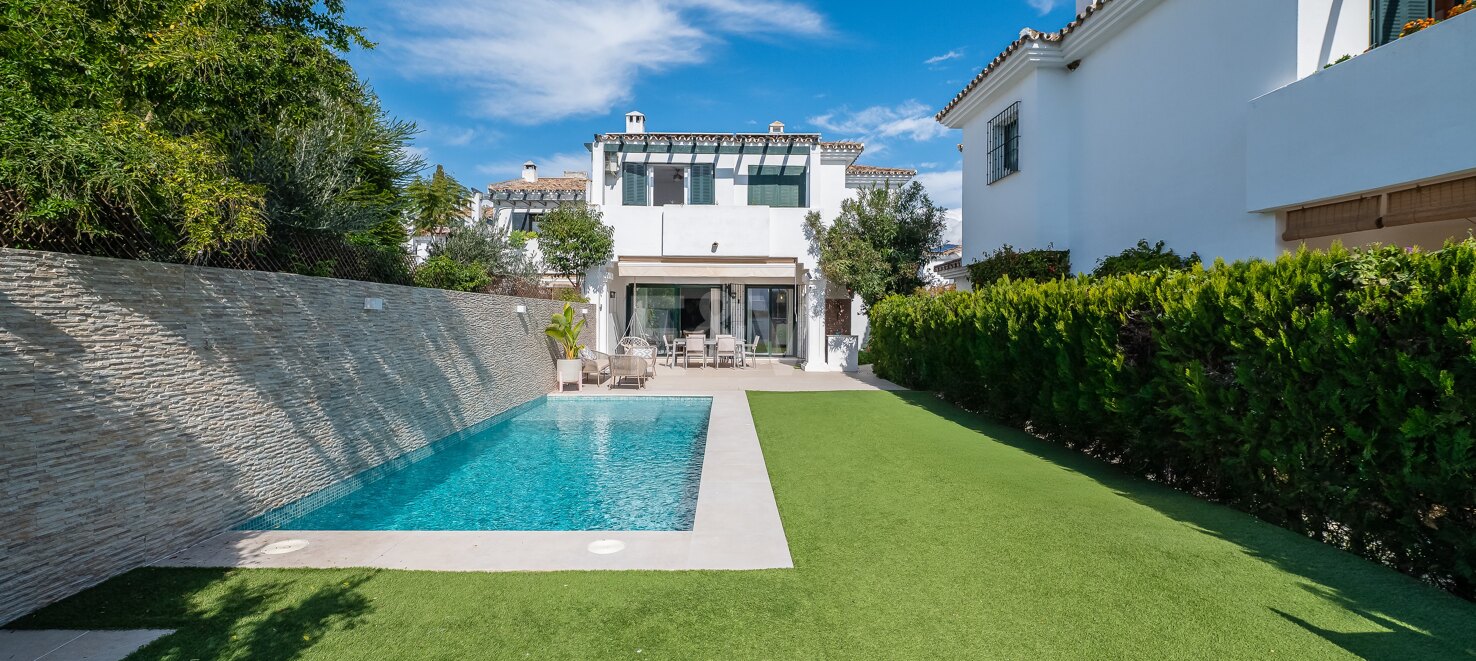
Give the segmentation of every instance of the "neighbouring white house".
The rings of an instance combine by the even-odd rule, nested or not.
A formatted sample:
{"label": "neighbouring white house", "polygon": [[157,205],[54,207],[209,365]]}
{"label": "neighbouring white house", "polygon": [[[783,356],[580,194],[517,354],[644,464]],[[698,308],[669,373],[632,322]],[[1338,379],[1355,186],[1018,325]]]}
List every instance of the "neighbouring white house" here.
{"label": "neighbouring white house", "polygon": [[537,215],[566,202],[583,201],[602,211],[604,223],[614,229],[614,259],[587,274],[585,295],[599,306],[598,348],[611,353],[622,336],[641,336],[658,347],[688,331],[732,334],[757,345],[760,353],[798,358],[808,371],[836,371],[841,366],[827,364],[826,335],[865,335],[865,320],[859,301],[843,288],[831,285],[820,274],[803,218],[813,210],[830,222],[839,211],[841,201],[872,185],[907,185],[916,171],[856,165],[865,145],[855,142],[824,142],[818,133],[788,133],[775,121],[766,133],[647,132],[643,113],[628,113],[624,132],[598,134],[586,145],[591,159],[588,179],[581,172],[552,181],[538,178],[535,166],[527,165],[523,179],[489,186],[495,223],[537,231]]}
{"label": "neighbouring white house", "polygon": [[1271,258],[1298,247],[1376,242],[1437,248],[1447,238],[1466,238],[1476,214],[1476,84],[1469,69],[1476,56],[1476,10],[1399,39],[1405,21],[1440,16],[1457,0],[1078,0],[1078,16],[1058,32],[1024,31],[936,115],[940,123],[963,131],[963,259],[936,269],[951,274],[1006,243],[1021,249],[1070,249],[1074,269],[1084,271],[1142,239],[1163,241],[1183,255],[1195,251],[1208,258]]}
{"label": "neighbouring white house", "polygon": [[[521,232],[537,234],[540,216],[565,204],[585,202],[591,177],[585,172],[564,171],[561,177],[540,177],[535,162],[524,162],[522,176],[518,179],[489,184],[487,197],[481,203],[474,203],[480,210],[476,220],[496,226],[507,232]],[[560,276],[544,273],[541,282],[544,287],[563,288],[572,287],[572,283]],[[525,248],[541,263],[537,240],[533,238]]]}
{"label": "neighbouring white house", "polygon": [[959,244],[946,243],[936,249],[929,252],[923,265],[919,271],[919,278],[929,286],[946,286],[955,284],[954,279],[944,272],[940,272],[940,267],[947,271],[947,267],[961,258],[962,248]]}

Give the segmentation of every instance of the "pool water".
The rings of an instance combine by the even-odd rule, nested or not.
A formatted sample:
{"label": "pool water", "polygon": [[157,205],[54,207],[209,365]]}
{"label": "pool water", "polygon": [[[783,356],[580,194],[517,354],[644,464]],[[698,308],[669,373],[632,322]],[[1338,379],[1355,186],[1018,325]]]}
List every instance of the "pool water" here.
{"label": "pool water", "polygon": [[540,400],[481,430],[439,441],[408,461],[367,471],[341,484],[251,519],[241,529],[324,530],[690,530],[694,519],[711,399],[699,397],[557,397]]}

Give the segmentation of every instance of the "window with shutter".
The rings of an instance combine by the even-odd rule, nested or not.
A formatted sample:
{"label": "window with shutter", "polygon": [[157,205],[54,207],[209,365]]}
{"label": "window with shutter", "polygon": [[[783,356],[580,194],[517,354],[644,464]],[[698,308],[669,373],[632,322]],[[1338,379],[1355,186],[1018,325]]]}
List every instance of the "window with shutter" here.
{"label": "window with shutter", "polygon": [[1372,35],[1374,45],[1383,45],[1397,39],[1407,22],[1434,16],[1432,0],[1374,0]]}
{"label": "window with shutter", "polygon": [[806,202],[806,168],[799,166],[750,166],[749,183],[749,204],[778,207],[804,207]]}
{"label": "window with shutter", "polygon": [[627,206],[648,206],[647,192],[648,186],[647,166],[642,163],[625,163],[623,169],[622,181],[623,193],[623,204]]}
{"label": "window with shutter", "polygon": [[690,192],[689,204],[698,205],[710,205],[715,204],[715,179],[713,166],[709,164],[694,164],[691,169]]}

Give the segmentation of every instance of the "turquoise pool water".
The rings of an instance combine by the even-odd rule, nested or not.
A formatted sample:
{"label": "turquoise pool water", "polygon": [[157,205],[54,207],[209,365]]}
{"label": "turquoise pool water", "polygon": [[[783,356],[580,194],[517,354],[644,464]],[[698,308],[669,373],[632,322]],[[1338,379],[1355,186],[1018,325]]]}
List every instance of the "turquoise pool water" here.
{"label": "turquoise pool water", "polygon": [[242,525],[241,529],[324,530],[690,530],[694,519],[711,399],[699,397],[549,397],[434,444],[392,464],[376,468],[296,502],[265,513]]}

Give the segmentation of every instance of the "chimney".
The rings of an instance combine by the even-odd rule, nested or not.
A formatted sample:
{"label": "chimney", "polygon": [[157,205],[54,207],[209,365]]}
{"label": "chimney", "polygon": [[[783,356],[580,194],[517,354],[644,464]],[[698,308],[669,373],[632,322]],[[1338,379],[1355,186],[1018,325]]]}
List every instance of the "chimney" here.
{"label": "chimney", "polygon": [[529,182],[536,182],[538,178],[536,164],[530,160],[523,165],[522,180]]}
{"label": "chimney", "polygon": [[782,134],[784,131],[784,124],[781,122],[776,120],[769,125],[769,134]]}
{"label": "chimney", "polygon": [[626,115],[626,134],[640,134],[645,133],[645,116],[641,113],[637,111],[632,111]]}

